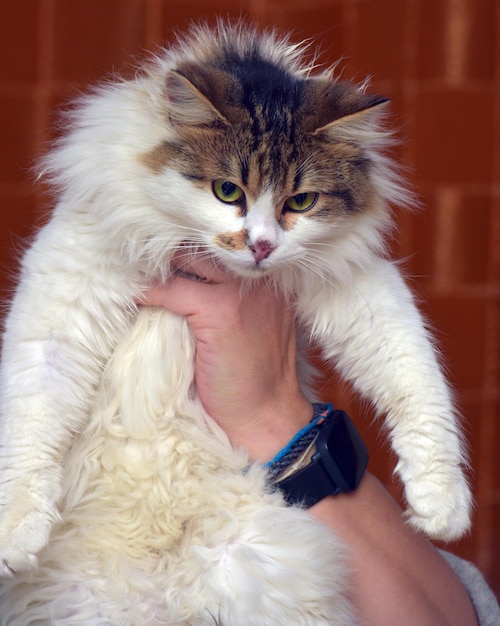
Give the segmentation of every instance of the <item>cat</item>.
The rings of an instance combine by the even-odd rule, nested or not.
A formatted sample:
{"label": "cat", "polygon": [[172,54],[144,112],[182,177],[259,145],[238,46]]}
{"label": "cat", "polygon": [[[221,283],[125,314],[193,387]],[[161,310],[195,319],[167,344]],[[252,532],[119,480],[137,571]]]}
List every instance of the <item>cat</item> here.
{"label": "cat", "polygon": [[355,624],[347,598],[345,547],[299,507],[286,507],[282,496],[267,485],[265,469],[251,465],[204,413],[193,386],[194,342],[185,320],[166,311],[136,305],[151,282],[166,280],[172,272],[171,259],[180,248],[202,252],[247,281],[266,276],[270,283],[295,297],[297,319],[305,342],[320,346],[323,354],[384,417],[408,503],[408,522],[430,536],[448,540],[460,536],[469,526],[471,497],[465,474],[467,456],[451,392],[440,366],[437,350],[396,263],[387,258],[386,239],[393,226],[390,206],[407,206],[412,199],[387,152],[394,140],[385,123],[387,99],[367,92],[366,86],[335,79],[332,70],[317,70],[309,49],[271,31],[261,32],[247,25],[219,22],[216,27],[196,26],[144,66],[133,79],[108,82],[81,99],[71,115],[67,132],[44,160],[40,171],[57,190],[57,206],[24,255],[19,282],[5,323],[0,378],[0,575],[0,624],[227,624],[264,626],[274,624]]}

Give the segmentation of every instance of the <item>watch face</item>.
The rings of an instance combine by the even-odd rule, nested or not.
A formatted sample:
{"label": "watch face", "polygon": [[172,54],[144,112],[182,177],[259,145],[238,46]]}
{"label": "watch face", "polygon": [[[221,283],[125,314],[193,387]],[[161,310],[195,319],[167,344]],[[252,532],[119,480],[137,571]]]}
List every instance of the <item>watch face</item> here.
{"label": "watch face", "polygon": [[335,413],[321,432],[317,442],[317,449],[322,463],[333,481],[342,492],[349,492],[354,490],[358,485],[365,471],[368,461],[368,453],[365,445],[349,417],[344,411],[335,411]]}
{"label": "watch face", "polygon": [[341,492],[350,492],[356,489],[365,471],[368,461],[368,452],[359,434],[347,414],[343,411],[333,411],[330,406],[330,411],[326,421],[319,432],[316,442],[316,451],[309,464],[275,484],[282,492],[288,504],[292,505],[297,504],[307,508],[313,505],[329,495],[335,495]]}

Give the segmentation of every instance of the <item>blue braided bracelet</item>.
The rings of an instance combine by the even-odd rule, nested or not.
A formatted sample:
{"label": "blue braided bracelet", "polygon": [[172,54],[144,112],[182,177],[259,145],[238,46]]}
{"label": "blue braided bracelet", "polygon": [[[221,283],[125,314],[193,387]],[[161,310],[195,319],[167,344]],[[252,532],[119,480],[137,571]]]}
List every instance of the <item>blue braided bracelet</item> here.
{"label": "blue braided bracelet", "polygon": [[268,471],[270,480],[275,480],[288,467],[299,458],[302,453],[307,449],[317,436],[319,431],[333,413],[333,405],[326,403],[313,403],[314,413],[310,423],[299,431],[284,448],[280,450],[272,460],[263,465]]}

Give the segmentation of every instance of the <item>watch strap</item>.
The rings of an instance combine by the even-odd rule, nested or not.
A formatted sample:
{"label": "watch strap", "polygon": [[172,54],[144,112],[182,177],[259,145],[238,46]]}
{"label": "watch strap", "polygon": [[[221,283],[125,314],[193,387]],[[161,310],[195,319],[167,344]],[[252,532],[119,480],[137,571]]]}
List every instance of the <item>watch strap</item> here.
{"label": "watch strap", "polygon": [[264,467],[268,472],[268,478],[273,482],[289,470],[288,468],[292,467],[317,438],[320,431],[331,417],[334,413],[333,405],[326,403],[313,403],[313,416],[310,422],[295,435],[287,444],[284,448],[279,451],[273,459],[265,464]]}
{"label": "watch strap", "polygon": [[280,480],[273,483],[283,494],[287,503],[291,505],[296,504],[308,508],[329,495],[335,495],[341,492],[346,493],[354,491],[360,483],[368,463],[368,452],[362,439],[347,413],[341,410],[333,410],[331,406],[327,418],[322,424],[314,443],[316,450],[308,464]]}

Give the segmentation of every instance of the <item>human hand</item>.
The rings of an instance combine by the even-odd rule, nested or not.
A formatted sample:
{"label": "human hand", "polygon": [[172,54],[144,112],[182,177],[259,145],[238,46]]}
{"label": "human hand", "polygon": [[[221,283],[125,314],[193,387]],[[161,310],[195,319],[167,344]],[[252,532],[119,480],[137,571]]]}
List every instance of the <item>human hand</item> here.
{"label": "human hand", "polygon": [[[222,270],[210,260],[193,258],[186,262],[182,256],[182,271],[204,278],[201,283],[182,275],[175,276],[162,285],[155,285],[145,292],[142,304],[162,306],[186,318],[197,340],[195,380],[200,398],[206,410],[226,432],[233,445],[245,449],[254,461],[268,461],[312,418],[312,408],[299,389],[295,365],[296,353],[296,334],[293,308],[287,299],[261,280],[248,284]],[[467,594],[442,558],[424,537],[416,534],[403,520],[400,509],[379,482],[367,472],[357,491],[328,497],[310,509],[311,514],[335,532],[349,547],[352,586],[351,597],[362,622],[375,626],[390,624],[450,624],[468,626],[477,623]]]}
{"label": "human hand", "polygon": [[[312,417],[312,407],[300,391],[296,371],[296,331],[293,307],[283,294],[262,280],[242,282],[240,278],[230,275],[211,260],[188,256],[182,251],[174,257],[173,264],[182,267],[182,272],[161,285],[152,285],[143,296],[141,304],[162,306],[177,314],[185,316],[197,342],[195,365],[195,383],[201,401],[206,411],[225,431],[233,444],[246,450],[252,459],[265,461],[271,459]],[[191,280],[187,276],[202,278],[203,280]]]}

